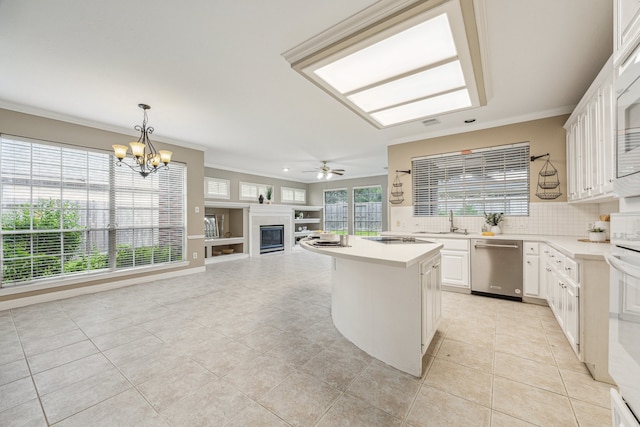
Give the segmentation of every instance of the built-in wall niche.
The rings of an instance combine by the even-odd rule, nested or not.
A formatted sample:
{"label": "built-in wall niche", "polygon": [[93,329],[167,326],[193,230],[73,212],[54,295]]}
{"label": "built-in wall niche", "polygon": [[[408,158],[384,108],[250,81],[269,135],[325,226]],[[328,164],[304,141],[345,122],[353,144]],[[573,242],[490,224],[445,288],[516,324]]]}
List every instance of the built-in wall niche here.
{"label": "built-in wall niche", "polygon": [[[205,222],[205,264],[228,260],[240,257],[248,257],[248,206],[238,204],[226,203],[215,203],[207,202],[204,210]],[[215,232],[212,232],[212,227],[215,227]]]}
{"label": "built-in wall niche", "polygon": [[208,206],[205,210],[205,218],[215,218],[215,222],[218,229],[218,238],[244,237],[244,232],[243,226],[244,222],[243,209],[227,208],[210,208]]}

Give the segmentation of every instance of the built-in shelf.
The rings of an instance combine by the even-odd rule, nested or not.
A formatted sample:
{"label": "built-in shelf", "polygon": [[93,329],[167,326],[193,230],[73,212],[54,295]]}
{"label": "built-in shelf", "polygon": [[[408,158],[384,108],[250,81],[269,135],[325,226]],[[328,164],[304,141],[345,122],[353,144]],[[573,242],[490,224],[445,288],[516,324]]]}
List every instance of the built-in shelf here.
{"label": "built-in shelf", "polygon": [[294,234],[295,237],[305,237],[309,235],[315,231],[312,230],[308,230],[304,231],[296,231]]}
{"label": "built-in shelf", "polygon": [[294,222],[296,224],[316,224],[320,223],[321,218],[304,218],[302,219],[295,219]]}
{"label": "built-in shelf", "polygon": [[205,239],[205,245],[208,246],[219,246],[235,244],[240,244],[245,243],[245,238],[243,237],[232,237],[230,238],[223,238]]}
{"label": "built-in shelf", "polygon": [[212,256],[205,259],[205,264],[211,264],[235,260],[247,258],[249,257],[249,253],[234,253],[232,254],[223,254],[216,256]]}

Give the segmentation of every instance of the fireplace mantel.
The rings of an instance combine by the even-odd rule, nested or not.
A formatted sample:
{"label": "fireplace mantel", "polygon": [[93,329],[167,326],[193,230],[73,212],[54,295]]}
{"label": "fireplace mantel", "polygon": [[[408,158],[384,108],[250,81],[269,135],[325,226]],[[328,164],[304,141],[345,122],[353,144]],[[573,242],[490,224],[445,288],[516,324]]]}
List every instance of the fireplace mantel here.
{"label": "fireplace mantel", "polygon": [[285,244],[284,253],[290,253],[292,248],[291,244],[292,240],[293,226],[293,207],[286,205],[270,205],[261,204],[257,205],[250,205],[249,210],[249,256],[255,257],[260,255],[260,225],[284,225],[284,240]]}

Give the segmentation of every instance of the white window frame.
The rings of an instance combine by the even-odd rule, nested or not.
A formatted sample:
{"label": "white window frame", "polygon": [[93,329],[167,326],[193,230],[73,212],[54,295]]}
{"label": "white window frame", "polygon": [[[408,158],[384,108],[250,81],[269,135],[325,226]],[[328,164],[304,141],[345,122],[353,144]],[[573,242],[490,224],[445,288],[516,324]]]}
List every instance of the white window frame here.
{"label": "white window frame", "polygon": [[[347,195],[346,201],[347,205],[346,228],[345,233],[348,234],[349,232],[349,228],[351,225],[351,219],[350,212],[349,204],[350,206],[349,199],[349,189],[345,187],[346,188],[337,188],[327,189],[323,190],[323,228],[327,229],[327,221],[326,216],[327,212],[326,203],[326,192],[346,191]],[[342,231],[344,230],[339,230]]]}
{"label": "white window frame", "polygon": [[[205,198],[225,199],[228,200],[230,199],[230,180],[219,178],[209,177],[205,177],[204,190]],[[211,191],[212,187],[216,188],[216,186],[218,190],[225,190],[220,192]]]}
{"label": "white window frame", "polygon": [[[261,193],[266,201],[266,193],[268,188],[273,186],[266,184],[262,184],[246,182],[241,181],[239,184],[239,200],[253,201],[257,201]],[[253,187],[255,190],[254,192],[255,196],[243,196],[243,187],[249,188]],[[274,193],[272,196],[272,200],[274,200],[275,192],[275,187],[274,189]]]}
{"label": "white window frame", "polygon": [[418,157],[412,159],[412,174],[413,215],[417,217],[431,217],[448,214],[452,210],[456,216],[482,216],[484,212],[491,213],[503,213],[509,216],[528,216],[530,200],[530,142],[520,143]]}
{"label": "white window frame", "polygon": [[[281,187],[281,202],[285,203],[306,204],[306,189],[287,187]],[[293,198],[287,198],[286,196],[289,192],[293,194]]]}
{"label": "white window frame", "polygon": [[[186,248],[186,165],[174,161],[168,170],[143,178],[128,168],[116,166],[112,154],[105,151],[7,135],[0,135],[4,141],[0,149],[3,164],[13,160],[2,151],[14,141],[24,147],[17,150],[27,151],[32,164],[42,165],[48,158],[42,154],[34,157],[34,153],[48,148],[62,163],[47,165],[47,172],[28,170],[24,183],[11,183],[11,170],[2,167],[8,181],[3,185],[26,189],[17,199],[11,192],[0,194],[0,213],[5,214],[14,209],[23,210],[22,206],[39,206],[42,199],[58,200],[62,203],[74,205],[73,210],[80,213],[79,228],[41,229],[2,229],[2,238],[13,235],[30,236],[75,232],[82,233],[82,240],[79,247],[68,251],[64,247],[49,257],[73,257],[69,261],[80,261],[80,265],[90,259],[103,259],[96,266],[90,262],[86,268],[74,268],[63,261],[59,272],[38,275],[33,263],[38,256],[32,249],[28,257],[2,252],[3,266],[18,259],[31,265],[30,277],[16,280],[2,276],[0,293],[13,292],[12,290],[56,287],[86,281],[88,277],[120,276],[134,270],[158,270],[184,263]],[[65,161],[79,160],[79,167],[65,168]],[[135,202],[130,196],[137,189]],[[130,254],[131,262],[127,262],[126,250]],[[170,245],[181,252],[167,249]],[[86,166],[93,161],[94,169]],[[158,185],[165,185],[164,189],[158,189]],[[53,184],[60,180],[60,187]],[[50,181],[46,186],[42,180]],[[119,244],[129,245],[122,248]]]}
{"label": "white window frame", "polygon": [[[358,186],[352,188],[351,200],[352,204],[352,209],[353,211],[350,216],[352,222],[353,232],[354,235],[358,235],[358,230],[356,227],[356,202],[355,198],[356,190],[362,189],[375,188],[380,188],[381,194],[381,198],[380,225],[380,229],[377,235],[382,231],[383,215],[383,210],[382,212],[383,204],[383,199],[384,195],[382,193],[382,185],[376,184],[377,185]],[[372,234],[366,234],[370,236]]]}

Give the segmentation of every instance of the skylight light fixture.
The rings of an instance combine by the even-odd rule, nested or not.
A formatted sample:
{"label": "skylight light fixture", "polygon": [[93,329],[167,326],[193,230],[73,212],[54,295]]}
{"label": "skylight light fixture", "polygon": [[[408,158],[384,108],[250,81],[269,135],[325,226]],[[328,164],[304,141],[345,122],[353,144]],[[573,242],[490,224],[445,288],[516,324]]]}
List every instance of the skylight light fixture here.
{"label": "skylight light fixture", "polygon": [[294,69],[379,128],[415,121],[447,113],[486,105],[479,44],[472,0],[456,0],[426,1],[422,0],[394,1],[389,0],[379,2],[297,47],[283,54]]}

